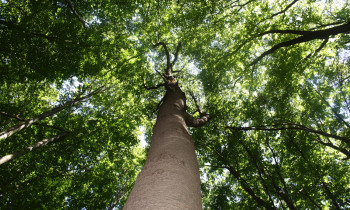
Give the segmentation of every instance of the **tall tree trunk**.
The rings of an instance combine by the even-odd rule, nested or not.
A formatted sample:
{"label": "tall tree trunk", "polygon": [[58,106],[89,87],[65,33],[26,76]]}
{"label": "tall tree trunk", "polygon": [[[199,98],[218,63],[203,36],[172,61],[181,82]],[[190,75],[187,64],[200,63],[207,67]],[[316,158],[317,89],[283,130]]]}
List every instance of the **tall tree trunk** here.
{"label": "tall tree trunk", "polygon": [[186,98],[176,82],[173,84],[166,84],[167,91],[163,103],[160,107],[156,123],[154,127],[151,145],[146,163],[138,177],[124,208],[125,210],[130,209],[189,209],[191,210],[202,209],[199,168],[195,152],[194,142],[187,129],[187,125],[197,127],[205,124],[210,117],[203,115],[201,119],[193,120],[186,112]]}

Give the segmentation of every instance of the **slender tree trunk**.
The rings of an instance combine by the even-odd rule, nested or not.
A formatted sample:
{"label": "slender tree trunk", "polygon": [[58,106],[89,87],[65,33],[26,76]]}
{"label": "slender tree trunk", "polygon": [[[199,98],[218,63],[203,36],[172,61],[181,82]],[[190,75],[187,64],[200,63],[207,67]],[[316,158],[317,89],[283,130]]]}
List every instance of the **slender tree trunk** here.
{"label": "slender tree trunk", "polygon": [[0,133],[0,140],[5,139],[18,132],[24,129],[29,127],[39,121],[46,118],[47,117],[52,116],[65,109],[69,107],[79,103],[90,97],[99,93],[103,91],[102,87],[97,89],[89,94],[82,97],[79,96],[76,98],[52,109],[34,117],[21,122],[15,125]]}
{"label": "slender tree trunk", "polygon": [[141,172],[138,177],[124,208],[125,210],[130,209],[153,209],[189,209],[191,210],[202,209],[199,168],[196,157],[194,143],[187,129],[187,125],[198,126],[198,123],[202,125],[209,119],[202,116],[202,123],[198,120],[193,122],[186,112],[186,97],[176,83],[172,85],[166,84],[167,91],[163,103],[160,107],[156,123],[154,127],[152,141],[147,160]]}
{"label": "slender tree trunk", "polygon": [[27,153],[35,150],[48,144],[52,143],[57,142],[66,138],[71,132],[67,131],[49,138],[43,140],[36,143],[35,144],[25,148],[12,154],[6,155],[0,158],[0,165],[2,165],[2,164],[17,158]]}

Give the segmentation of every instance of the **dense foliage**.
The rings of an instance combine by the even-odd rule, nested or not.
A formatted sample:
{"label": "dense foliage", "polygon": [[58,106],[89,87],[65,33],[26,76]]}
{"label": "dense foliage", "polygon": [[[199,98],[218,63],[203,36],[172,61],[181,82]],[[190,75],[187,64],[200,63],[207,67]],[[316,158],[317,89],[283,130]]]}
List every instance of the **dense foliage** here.
{"label": "dense foliage", "polygon": [[139,1],[55,0],[48,1],[10,0],[0,2],[0,129],[0,209],[43,208],[55,209],[62,208],[122,208],[146,156],[147,149],[140,144],[140,138],[149,142],[159,103],[164,93],[163,88],[147,90],[163,81],[159,74],[165,67],[164,52],[151,46],[160,41],[166,43],[170,52],[175,52],[178,41],[183,42],[175,69],[179,71],[176,75],[181,87],[187,94],[189,112],[195,113],[196,107],[189,93],[194,93],[202,109],[211,114],[212,118],[207,126],[190,130],[196,145],[202,178],[203,208],[208,209],[245,209],[249,208],[286,209],[350,209],[350,81],[349,49],[350,45],[350,6],[348,0],[263,0]]}

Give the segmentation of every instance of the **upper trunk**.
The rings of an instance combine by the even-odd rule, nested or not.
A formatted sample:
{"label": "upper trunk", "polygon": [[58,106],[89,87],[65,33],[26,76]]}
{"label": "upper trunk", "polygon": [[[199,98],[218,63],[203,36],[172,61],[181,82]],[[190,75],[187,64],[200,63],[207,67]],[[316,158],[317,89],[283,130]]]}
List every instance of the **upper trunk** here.
{"label": "upper trunk", "polygon": [[167,91],[163,103],[160,107],[156,123],[153,130],[153,135],[147,160],[141,172],[138,177],[124,208],[125,209],[192,209],[190,210],[202,209],[201,198],[199,169],[195,152],[194,143],[188,131],[186,124],[186,99],[185,95],[176,84],[167,84]]}

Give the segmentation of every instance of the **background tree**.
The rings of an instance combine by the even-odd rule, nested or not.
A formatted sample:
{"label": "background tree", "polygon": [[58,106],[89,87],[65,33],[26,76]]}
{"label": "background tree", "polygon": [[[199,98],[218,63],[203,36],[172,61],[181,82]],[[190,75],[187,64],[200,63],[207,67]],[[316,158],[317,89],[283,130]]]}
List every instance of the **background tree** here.
{"label": "background tree", "polygon": [[[60,0],[50,1],[9,1],[0,2],[0,126],[2,132],[18,124],[104,87],[104,91],[36,122],[0,141],[0,157],[6,156],[68,131],[70,135],[59,141],[46,145],[0,165],[0,208],[122,208],[148,151],[139,144],[141,135],[149,143],[156,117],[156,111],[163,94],[162,89],[146,90],[142,84],[151,87],[161,83],[161,77],[156,75],[166,66],[164,52],[153,49],[152,44],[165,42],[169,49],[176,49],[177,41],[182,41],[182,50],[174,69],[181,70],[177,76],[185,93],[193,92],[201,108],[212,115],[211,122],[205,127],[189,130],[194,140],[201,173],[203,207],[210,209],[241,209],[254,207],[304,209],[345,209],[350,207],[349,188],[349,103],[349,0],[325,1],[304,0],[256,1],[169,1],[113,2]],[[187,100],[188,112],[193,113],[197,110],[194,100]]]}

